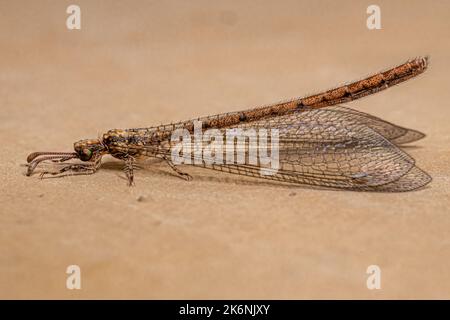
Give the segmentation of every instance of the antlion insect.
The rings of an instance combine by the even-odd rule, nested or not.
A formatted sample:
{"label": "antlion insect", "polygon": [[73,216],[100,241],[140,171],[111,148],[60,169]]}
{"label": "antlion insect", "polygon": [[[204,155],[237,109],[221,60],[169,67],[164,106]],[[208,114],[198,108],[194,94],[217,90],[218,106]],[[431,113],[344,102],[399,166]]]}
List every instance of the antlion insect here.
{"label": "antlion insect", "polygon": [[[420,57],[385,71],[377,73],[364,79],[317,94],[263,107],[205,117],[172,124],[146,128],[110,130],[99,139],[83,140],[74,143],[74,152],[33,152],[27,158],[27,176],[32,175],[41,164],[45,169],[48,164],[53,164],[53,169],[40,171],[40,177],[93,174],[100,168],[102,156],[108,154],[125,162],[124,171],[127,177],[129,185],[133,185],[135,162],[140,157],[154,157],[164,159],[176,173],[187,180],[191,179],[190,175],[179,170],[171,156],[171,151],[177,141],[171,141],[172,134],[179,129],[193,134],[196,121],[200,121],[202,125],[201,130],[216,129],[216,132],[224,134],[231,128],[238,129],[276,129],[278,133],[278,153],[279,167],[275,173],[268,175],[260,175],[262,164],[249,161],[248,157],[251,147],[236,149],[235,153],[242,151],[247,155],[242,163],[215,163],[205,156],[189,155],[191,165],[243,175],[293,183],[353,190],[376,191],[408,191],[422,187],[431,181],[430,176],[415,166],[415,160],[398,147],[403,144],[419,140],[426,135],[417,131],[398,126],[373,116],[340,105],[383,90],[412,78],[424,72],[428,64],[428,59]],[[213,141],[202,141],[202,147],[210,145]],[[193,143],[187,140],[187,144]]]}

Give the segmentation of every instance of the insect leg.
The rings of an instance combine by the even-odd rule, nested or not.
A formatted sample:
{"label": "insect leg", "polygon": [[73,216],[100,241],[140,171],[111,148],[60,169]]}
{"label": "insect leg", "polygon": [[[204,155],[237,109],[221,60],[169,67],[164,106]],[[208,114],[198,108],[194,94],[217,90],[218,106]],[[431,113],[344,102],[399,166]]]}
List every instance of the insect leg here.
{"label": "insect leg", "polygon": [[124,169],[123,169],[126,175],[128,181],[128,185],[131,186],[135,185],[134,184],[134,174],[135,164],[135,160],[133,157],[129,156],[125,159],[125,165]]}
{"label": "insect leg", "polygon": [[47,177],[47,176],[56,177],[68,176],[77,175],[87,175],[94,174],[98,168],[94,165],[79,165],[75,164],[73,165],[68,165],[58,170],[53,172],[51,171],[44,171],[40,173],[40,178],[43,179]]}
{"label": "insect leg", "polygon": [[187,181],[191,181],[193,179],[192,176],[187,173],[184,172],[177,168],[176,166],[168,157],[164,156],[163,158],[174,171],[181,177]]}

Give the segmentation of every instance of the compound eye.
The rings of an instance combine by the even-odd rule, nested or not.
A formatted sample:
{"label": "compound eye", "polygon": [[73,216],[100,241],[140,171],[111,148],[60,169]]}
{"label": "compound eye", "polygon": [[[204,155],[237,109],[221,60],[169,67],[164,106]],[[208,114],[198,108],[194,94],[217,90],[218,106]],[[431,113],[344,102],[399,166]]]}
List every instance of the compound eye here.
{"label": "compound eye", "polygon": [[80,155],[80,160],[85,161],[89,161],[92,157],[93,153],[90,149],[84,148],[86,149],[83,149]]}

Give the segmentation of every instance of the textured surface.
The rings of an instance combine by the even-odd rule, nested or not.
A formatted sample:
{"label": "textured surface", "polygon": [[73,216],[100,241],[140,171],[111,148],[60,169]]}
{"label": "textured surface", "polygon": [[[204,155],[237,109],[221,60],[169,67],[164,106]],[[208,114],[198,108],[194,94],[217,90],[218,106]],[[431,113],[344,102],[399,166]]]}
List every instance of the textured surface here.
{"label": "textured surface", "polygon": [[[0,175],[0,298],[450,298],[449,188],[450,96],[446,77],[449,72],[449,3],[416,1],[378,2],[382,10],[382,31],[368,31],[365,25],[367,2],[333,1],[297,2],[247,1],[168,1],[162,2],[132,1],[77,1],[82,10],[82,31],[68,31],[65,27],[67,1],[0,2],[0,41],[2,50],[0,62],[0,137],[2,144]],[[380,194],[317,190],[286,186],[198,169],[185,169],[195,177],[191,183],[179,179],[162,163],[151,162],[136,174],[136,186],[128,189],[119,163],[109,157],[98,174],[87,176],[42,181],[24,176],[25,169],[21,166],[29,152],[40,150],[72,151],[73,142],[83,138],[94,138],[111,128],[142,127],[252,107],[315,92],[402,62],[409,57],[430,54],[432,64],[424,76],[355,103],[351,107],[426,133],[427,137],[406,150],[434,180],[425,190],[399,194]],[[67,265],[78,264],[82,271],[82,291],[69,291],[65,287]],[[366,288],[366,268],[374,263],[382,269],[382,289],[371,291]]]}

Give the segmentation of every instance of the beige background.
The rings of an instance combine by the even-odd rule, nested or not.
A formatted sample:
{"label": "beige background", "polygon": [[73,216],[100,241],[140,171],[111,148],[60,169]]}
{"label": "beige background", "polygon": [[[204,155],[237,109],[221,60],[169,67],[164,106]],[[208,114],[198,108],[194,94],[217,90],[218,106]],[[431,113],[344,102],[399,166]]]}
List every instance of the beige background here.
{"label": "beige background", "polygon": [[[449,61],[450,1],[377,1],[382,10],[382,31],[369,31],[366,27],[366,8],[374,1],[0,1],[0,144],[0,298],[353,298],[450,298],[449,125],[450,118]],[[387,194],[328,191],[277,185],[204,170],[185,169],[195,177],[190,183],[177,178],[163,163],[150,164],[137,173],[135,188],[127,188],[119,162],[108,157],[101,171],[92,176],[44,180],[25,177],[22,165],[28,153],[39,150],[71,151],[74,140],[93,138],[111,128],[141,127],[261,105],[325,89],[425,54],[431,54],[431,66],[425,75],[387,91],[351,104],[355,108],[371,113],[398,124],[418,129],[429,135],[407,151],[417,159],[418,165],[433,176],[433,183],[421,191],[399,194]],[[82,31],[68,31],[65,26],[67,5],[76,3],[82,7]],[[76,264],[82,268],[82,291],[65,289],[67,265]],[[366,268],[373,263],[382,268],[382,289],[371,291],[366,288]]]}

